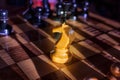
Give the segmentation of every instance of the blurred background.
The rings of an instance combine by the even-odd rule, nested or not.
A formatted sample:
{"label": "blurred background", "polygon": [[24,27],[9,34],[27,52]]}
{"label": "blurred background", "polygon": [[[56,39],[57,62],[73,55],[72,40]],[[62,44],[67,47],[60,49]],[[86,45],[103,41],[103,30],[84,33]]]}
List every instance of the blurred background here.
{"label": "blurred background", "polygon": [[[115,20],[120,22],[120,0],[89,0],[90,4],[90,6],[89,10],[102,16]],[[28,6],[28,4],[29,0],[0,0],[0,9],[7,9],[9,11],[9,15],[11,16],[17,14],[21,14]],[[81,7],[81,5],[84,0],[76,0],[79,7]],[[48,0],[53,2],[55,0]]]}

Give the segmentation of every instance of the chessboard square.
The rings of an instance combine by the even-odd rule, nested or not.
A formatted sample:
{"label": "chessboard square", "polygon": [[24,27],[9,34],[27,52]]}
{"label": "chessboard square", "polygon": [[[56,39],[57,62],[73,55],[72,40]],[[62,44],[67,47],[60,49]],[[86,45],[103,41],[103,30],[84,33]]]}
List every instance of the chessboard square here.
{"label": "chessboard square", "polygon": [[[31,59],[39,75],[42,76],[46,75],[57,70],[57,67],[48,59],[47,61],[46,59],[44,60],[40,57],[44,57],[45,56],[41,55],[40,56],[32,58]],[[49,60],[49,61],[48,62],[48,60]]]}
{"label": "chessboard square", "polygon": [[120,42],[120,38],[119,34],[113,33],[112,32],[112,31],[107,34],[113,39],[118,42]]}
{"label": "chessboard square", "polygon": [[43,26],[42,28],[42,26],[38,29],[44,31],[46,33],[51,36],[53,35],[53,32],[52,31],[54,27],[50,25],[49,26],[46,22],[46,26]]}
{"label": "chessboard square", "polygon": [[25,21],[21,19],[17,16],[13,17],[11,17],[9,21],[9,22],[11,25],[16,24],[20,24],[27,23]]}
{"label": "chessboard square", "polygon": [[95,36],[100,34],[102,33],[94,28],[90,27],[86,27],[80,30],[82,30],[82,31],[90,35],[91,36]]}
{"label": "chessboard square", "polygon": [[110,71],[110,67],[112,64],[114,62],[106,58],[100,54],[96,54],[96,55],[90,57],[85,60],[90,64],[93,65],[103,73],[106,74]]}
{"label": "chessboard square", "polygon": [[0,50],[0,60],[1,58],[0,63],[0,68],[4,67],[2,66],[6,66],[11,65],[16,63],[13,61],[13,60],[5,50]]}
{"label": "chessboard square", "polygon": [[78,62],[76,63],[71,65],[65,68],[60,69],[69,77],[73,80],[82,80],[87,77],[95,77],[101,80],[103,77],[102,75],[97,72],[87,65],[82,62]]}
{"label": "chessboard square", "polygon": [[[101,40],[98,39],[94,37],[89,39],[91,40],[91,41],[95,43],[99,46],[103,48],[102,49],[106,50],[110,48],[111,48],[111,46],[105,43]],[[100,37],[100,39],[101,39],[101,38]]]}
{"label": "chessboard square", "polygon": [[70,51],[74,54],[73,55],[79,58],[80,59],[87,59],[85,58],[95,55],[96,54],[98,54],[89,49],[79,44],[74,44],[70,47]]}
{"label": "chessboard square", "polygon": [[7,51],[8,53],[15,62],[17,62],[30,58],[27,53],[22,46],[17,46],[15,47],[9,47]]}
{"label": "chessboard square", "polygon": [[21,61],[16,64],[19,66],[19,67],[29,79],[30,80],[35,80],[39,78],[40,78],[40,77],[36,68],[36,66],[33,61],[32,59],[26,59],[28,60]]}
{"label": "chessboard square", "polygon": [[5,37],[1,37],[0,40],[0,44],[2,47],[2,48],[6,49],[10,47],[14,47],[19,45],[18,42],[11,37],[9,36],[3,36]]}
{"label": "chessboard square", "polygon": [[116,49],[111,47],[112,48],[107,49],[106,52],[111,55],[118,59],[119,61],[120,59],[120,51]]}
{"label": "chessboard square", "polygon": [[8,65],[4,60],[0,58],[0,69],[1,69],[8,66]]}
{"label": "chessboard square", "polygon": [[[30,27],[31,25],[27,23],[23,23],[23,24],[16,25],[15,27],[17,27],[24,32],[26,32],[34,29],[32,27],[34,26]],[[16,32],[17,32],[17,31],[16,30]]]}
{"label": "chessboard square", "polygon": [[[57,69],[54,64],[51,64],[53,63],[49,60],[50,61],[45,61],[46,59],[45,60],[40,57],[42,57],[46,58],[43,56],[39,56],[37,57],[33,57],[33,58],[22,61],[21,61],[18,63],[17,63],[22,70],[27,70],[23,72],[27,73],[26,74],[30,75],[34,73],[35,73],[35,75],[43,76],[48,74],[57,70]],[[53,67],[53,65],[54,65],[54,66]],[[34,75],[33,74],[33,76],[34,76]],[[30,76],[29,75],[29,77],[30,77]]]}
{"label": "chessboard square", "polygon": [[[73,55],[71,55],[71,57],[70,61],[69,61],[66,63],[62,64],[58,63],[54,63],[59,69],[64,68],[73,64],[80,61],[81,60],[77,58]],[[71,53],[70,52],[70,54],[71,54]]]}
{"label": "chessboard square", "polygon": [[[16,65],[13,65],[6,67],[2,69],[0,69],[0,80],[24,80],[20,75],[20,73],[18,69],[16,68],[15,70],[15,67],[18,67]],[[24,76],[23,74],[22,76]],[[28,80],[27,78],[26,80]],[[14,70],[13,68],[14,67]],[[18,72],[19,72],[19,73],[18,74]],[[21,71],[21,73],[22,73],[22,72]]]}
{"label": "chessboard square", "polygon": [[20,37],[21,36],[26,40],[30,42],[31,40],[31,42],[36,41],[38,41],[45,38],[44,36],[40,34],[37,30],[32,30],[22,33],[20,33]]}
{"label": "chessboard square", "polygon": [[44,53],[43,52],[35,46],[33,44],[27,43],[29,44],[24,44],[25,47],[23,48],[30,57],[35,57],[40,55]]}
{"label": "chessboard square", "polygon": [[77,28],[73,28],[77,33],[86,38],[90,38],[93,37],[83,31]]}
{"label": "chessboard square", "polygon": [[64,73],[59,70],[52,72],[40,78],[43,80],[72,80],[68,78]]}
{"label": "chessboard square", "polygon": [[32,44],[28,43],[26,44],[20,44],[20,46],[13,47],[9,47],[7,50],[8,53],[14,60],[16,62],[22,61],[26,59],[38,56],[44,53],[40,50],[34,47]]}
{"label": "chessboard square", "polygon": [[53,42],[48,38],[47,38],[37,41],[32,42],[40,49],[48,56],[51,55],[49,54],[51,50],[52,51],[54,47],[54,42]]}
{"label": "chessboard square", "polygon": [[75,32],[75,37],[74,42],[76,42],[81,41],[86,39],[86,38],[74,30]]}
{"label": "chessboard square", "polygon": [[0,44],[0,50],[3,50],[3,48]]}

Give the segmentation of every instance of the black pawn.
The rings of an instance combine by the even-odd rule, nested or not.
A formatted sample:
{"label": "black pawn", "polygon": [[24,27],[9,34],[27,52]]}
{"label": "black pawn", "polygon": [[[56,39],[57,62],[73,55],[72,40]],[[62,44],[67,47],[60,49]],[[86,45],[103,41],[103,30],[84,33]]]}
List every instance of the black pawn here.
{"label": "black pawn", "polygon": [[64,2],[63,3],[63,21],[65,21],[70,18],[71,12],[71,4],[72,6],[71,2],[66,1]]}
{"label": "black pawn", "polygon": [[85,0],[83,3],[82,11],[82,15],[85,21],[88,17],[89,4],[88,0]]}
{"label": "black pawn", "polygon": [[56,12],[55,20],[60,21],[61,19],[62,14],[63,16],[63,2],[62,4],[63,0],[58,0],[56,5],[55,14]]}
{"label": "black pawn", "polygon": [[38,25],[36,26],[42,25],[42,21],[43,23],[42,19],[43,11],[42,7],[38,7],[34,9],[34,16],[31,21],[31,23],[34,25]]}
{"label": "black pawn", "polygon": [[62,5],[63,0],[58,0],[57,4],[56,5],[56,12],[57,16],[61,16],[63,9],[63,3]]}
{"label": "black pawn", "polygon": [[43,17],[48,18],[49,17],[51,13],[50,6],[48,0],[43,0]]}
{"label": "black pawn", "polygon": [[70,19],[75,20],[77,20],[77,12],[78,14],[77,9],[77,5],[76,0],[72,0],[71,13]]}
{"label": "black pawn", "polygon": [[0,13],[0,35],[8,35],[12,33],[12,27],[11,26],[7,24],[8,18],[8,11],[6,10],[2,10],[1,8]]}

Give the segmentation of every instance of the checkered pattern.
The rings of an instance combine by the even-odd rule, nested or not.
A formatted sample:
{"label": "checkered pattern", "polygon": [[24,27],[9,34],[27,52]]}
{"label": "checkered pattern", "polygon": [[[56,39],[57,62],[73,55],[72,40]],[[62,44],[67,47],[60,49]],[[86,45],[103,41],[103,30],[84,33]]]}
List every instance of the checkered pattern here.
{"label": "checkered pattern", "polygon": [[109,72],[110,74],[110,67],[113,62],[114,64],[114,61],[119,62],[120,60],[120,49],[119,42],[120,44],[120,39],[119,35],[120,33],[118,29],[119,28],[118,23],[105,18],[104,18],[92,13],[90,13],[90,17],[89,18],[86,22],[80,18],[79,19],[78,21],[67,21],[68,24],[71,25],[75,32],[75,39],[70,47],[70,53],[71,51],[73,57],[70,63],[62,64],[53,63],[50,58],[50,51],[54,49],[54,45],[55,41],[54,40],[50,34],[49,30],[53,27],[52,24],[56,25],[59,24],[52,20],[45,20],[47,24],[48,23],[52,25],[42,28],[37,28],[33,26],[28,22],[26,21],[20,16],[11,17],[8,23],[13,27],[14,31],[14,33],[9,36],[0,36],[0,80],[83,80],[84,78],[91,77],[96,77],[100,80],[107,80],[106,76]]}

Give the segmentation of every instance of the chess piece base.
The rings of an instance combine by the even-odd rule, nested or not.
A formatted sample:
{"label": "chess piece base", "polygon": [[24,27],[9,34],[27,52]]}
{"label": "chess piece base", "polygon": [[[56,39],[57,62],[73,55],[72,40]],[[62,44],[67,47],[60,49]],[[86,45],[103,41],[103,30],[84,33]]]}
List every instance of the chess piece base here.
{"label": "chess piece base", "polygon": [[13,31],[12,27],[11,26],[7,24],[6,27],[7,28],[1,29],[0,30],[0,35],[8,35],[12,33]]}
{"label": "chess piece base", "polygon": [[67,63],[71,61],[72,57],[70,53],[69,54],[68,49],[55,49],[57,50],[53,53],[50,54],[52,55],[50,55],[53,62],[58,63]]}

